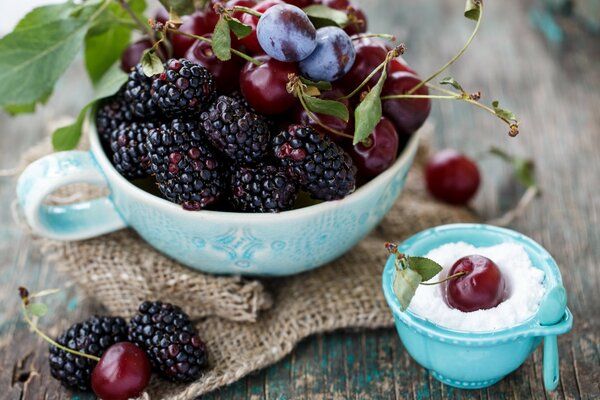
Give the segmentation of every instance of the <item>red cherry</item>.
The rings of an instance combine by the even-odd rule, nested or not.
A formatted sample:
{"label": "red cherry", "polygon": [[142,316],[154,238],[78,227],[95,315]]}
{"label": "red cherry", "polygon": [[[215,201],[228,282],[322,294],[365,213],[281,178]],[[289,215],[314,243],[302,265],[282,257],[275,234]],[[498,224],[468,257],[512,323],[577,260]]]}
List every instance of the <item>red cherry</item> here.
{"label": "red cherry", "polygon": [[240,89],[250,106],[260,113],[270,115],[283,113],[295,105],[297,100],[293,95],[287,92],[286,88],[289,73],[299,74],[298,69],[295,63],[287,63],[278,61],[267,56],[259,56],[255,58],[264,63],[258,66],[250,62],[246,63],[240,74]]}
{"label": "red cherry", "polygon": [[346,10],[350,5],[350,1],[348,0],[321,0],[320,3],[325,6],[333,9],[340,10]]}
{"label": "red cherry", "polygon": [[151,366],[147,355],[140,347],[128,342],[120,342],[109,347],[104,353],[92,372],[91,383],[94,393],[100,398],[104,400],[125,400],[138,397],[142,393],[149,383],[151,375]]}
{"label": "red cherry", "polygon": [[[380,64],[384,61],[387,55],[388,49],[386,45],[383,41],[376,38],[365,38],[353,41],[356,51],[356,58],[351,70],[339,81],[351,91],[355,88]],[[368,86],[373,87],[381,75],[381,73],[377,73],[369,82]]]}
{"label": "red cherry", "polygon": [[208,32],[213,32],[216,25],[220,17],[215,10],[214,7],[216,4],[222,2],[219,0],[210,0],[203,10],[205,15],[205,24],[208,29],[207,33]]}
{"label": "red cherry", "polygon": [[[295,123],[303,125],[308,125],[312,127],[321,134],[329,136],[332,140],[338,143],[348,141],[352,139],[336,134],[324,128],[313,120],[299,103],[294,108],[292,114],[292,119]],[[354,124],[352,119],[353,109],[348,99],[338,100],[347,106],[347,108],[351,117],[348,122],[336,117],[316,113],[316,115],[322,123],[333,129],[347,134],[353,137],[354,131]],[[345,95],[345,94],[341,88],[334,86],[331,90],[323,92],[320,96],[320,98],[328,100],[336,100]]]}
{"label": "red cherry", "polygon": [[[216,80],[217,89],[222,93],[227,94],[237,89],[239,84],[239,75],[244,63],[243,59],[235,55],[228,61],[223,62],[217,58],[212,49],[212,45],[206,42],[199,41],[189,49],[185,57],[193,62],[203,66],[209,70]],[[212,38],[212,34],[206,34],[205,37]]]}
{"label": "red cherry", "polygon": [[290,4],[300,8],[308,7],[308,6],[319,3],[319,1],[317,0],[286,0],[285,2],[288,4]]}
{"label": "red cherry", "polygon": [[[421,127],[429,115],[431,107],[431,103],[430,99],[392,99],[382,101],[383,112],[394,124],[399,132],[404,132],[410,134],[414,132]],[[384,85],[382,92],[382,96],[405,94],[422,80],[411,72],[399,71],[389,75]],[[430,94],[427,87],[423,86],[413,94],[424,95]]]}
{"label": "red cherry", "polygon": [[129,73],[133,67],[140,62],[143,52],[147,49],[152,47],[152,41],[148,39],[143,39],[129,45],[123,52],[121,58],[121,68],[124,72]]}
{"label": "red cherry", "polygon": [[[236,6],[246,7],[248,8],[252,8],[256,5],[256,1],[252,0],[230,0],[225,4],[225,8],[230,9]],[[231,32],[231,47],[234,48],[239,49],[241,45],[241,41],[237,38],[233,32]],[[244,15],[247,15],[240,11],[236,11],[232,13],[232,17],[233,17],[241,21]]]}
{"label": "red cherry", "polygon": [[397,158],[399,143],[399,136],[393,124],[386,118],[382,117],[375,129],[369,136],[366,141],[350,147],[348,152],[352,157],[360,175],[367,177],[372,177],[376,176],[387,169],[394,163]]}
{"label": "red cherry", "polygon": [[388,69],[388,73],[391,74],[395,72],[409,72],[416,75],[416,71],[412,69],[404,59],[401,55],[399,57],[392,59],[389,65]]}
{"label": "red cherry", "polygon": [[445,294],[447,303],[452,307],[460,310],[464,312],[470,312],[478,310],[493,308],[505,300],[506,294],[506,285],[501,272],[497,265],[491,260],[483,256],[477,255],[470,255],[460,259],[453,265],[448,274],[448,276],[461,272],[466,272],[467,274],[451,280],[447,282]]}
{"label": "red cherry", "polygon": [[344,29],[348,35],[354,35],[366,32],[368,27],[367,17],[365,13],[361,8],[354,4],[351,4],[352,12],[354,18],[356,22],[351,23],[347,26]]}
{"label": "red cherry", "polygon": [[[258,24],[259,18],[245,13],[242,17],[241,22],[247,25],[252,27],[252,32],[247,36],[239,41],[253,54],[264,54],[263,50],[258,41],[256,29]],[[279,0],[265,0],[252,7],[255,10],[263,14],[267,9],[278,4],[283,4],[283,1]]]}
{"label": "red cherry", "polygon": [[431,158],[427,164],[425,173],[427,188],[432,196],[442,201],[452,204],[459,205],[465,204],[475,195],[480,183],[480,175],[477,165],[471,160],[464,155],[452,149],[446,149],[437,153]]}
{"label": "red cherry", "polygon": [[157,9],[155,16],[156,21],[164,24],[168,21],[170,17],[169,12],[167,9],[161,6]]}
{"label": "red cherry", "polygon": [[[180,31],[200,36],[203,36],[208,33],[211,33],[215,25],[211,26],[209,22],[204,11],[198,11],[189,16],[182,16],[182,24],[179,28]],[[169,35],[173,49],[173,54],[175,58],[181,58],[185,56],[187,52],[197,40],[180,34],[172,34]]]}

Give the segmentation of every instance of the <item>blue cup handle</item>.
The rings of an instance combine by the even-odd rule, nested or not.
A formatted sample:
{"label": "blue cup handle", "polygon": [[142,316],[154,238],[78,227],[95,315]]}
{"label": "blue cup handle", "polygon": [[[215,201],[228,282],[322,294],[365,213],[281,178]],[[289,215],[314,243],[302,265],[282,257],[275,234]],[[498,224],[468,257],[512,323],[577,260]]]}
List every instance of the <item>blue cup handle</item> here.
{"label": "blue cup handle", "polygon": [[70,184],[79,183],[87,183],[99,186],[107,186],[107,181],[91,153],[83,151],[69,151],[51,154],[36,161],[27,167],[19,178],[17,185],[17,198],[29,225],[35,233],[45,237],[61,240],[81,240],[94,237],[124,228],[126,224],[117,211],[110,197],[105,197],[68,205],[48,205],[44,203],[47,196],[60,188]]}

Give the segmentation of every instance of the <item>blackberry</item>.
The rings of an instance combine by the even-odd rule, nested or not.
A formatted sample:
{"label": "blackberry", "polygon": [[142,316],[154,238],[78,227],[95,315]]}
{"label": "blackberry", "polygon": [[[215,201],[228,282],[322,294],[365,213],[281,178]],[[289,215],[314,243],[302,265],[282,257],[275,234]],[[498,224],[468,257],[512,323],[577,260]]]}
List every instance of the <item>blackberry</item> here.
{"label": "blackberry", "polygon": [[[60,344],[69,348],[83,353],[101,357],[104,351],[114,344],[126,340],[128,332],[127,324],[123,318],[117,317],[104,317],[94,316],[86,321],[72,325],[69,329],[61,334],[56,340]],[[96,364],[93,360],[69,353],[50,344],[49,351],[49,362],[51,375],[61,382],[64,386],[85,391],[90,390],[91,373]]]}
{"label": "blackberry", "polygon": [[260,213],[271,212],[278,212],[288,210],[292,208],[297,197],[299,189],[294,179],[288,176],[284,168],[264,164],[260,164],[254,167],[244,166],[240,167],[232,174],[229,198],[231,204],[236,211]]}
{"label": "blackberry", "polygon": [[141,64],[137,64],[130,73],[123,92],[123,96],[134,116],[141,118],[146,118],[155,116],[157,113],[157,108],[154,102],[151,93],[153,79],[144,74]]}
{"label": "blackberry", "polygon": [[165,64],[165,71],[156,77],[152,84],[152,98],[159,108],[168,115],[179,115],[202,110],[209,106],[214,100],[216,96],[216,90],[215,81],[213,77],[207,69],[186,59],[170,59]]}
{"label": "blackberry", "polygon": [[321,136],[311,127],[299,125],[291,125],[272,140],[275,157],[280,160],[281,164],[287,168],[289,173],[298,179],[301,187],[309,193],[313,198],[326,201],[340,199],[352,192],[355,188],[356,176],[356,169],[350,156],[327,136]]}
{"label": "blackberry", "polygon": [[119,95],[103,100],[98,108],[96,115],[96,125],[97,131],[102,143],[106,147],[110,147],[110,138],[112,132],[125,124],[130,123],[133,119],[133,115],[122,96]]}
{"label": "blackberry", "polygon": [[202,125],[212,145],[237,163],[255,163],[261,160],[267,154],[270,137],[269,127],[264,118],[248,110],[241,101],[227,96],[221,96],[200,116]]}
{"label": "blackberry", "polygon": [[112,160],[116,170],[124,177],[132,179],[147,177],[150,163],[146,147],[146,142],[150,131],[154,128],[155,124],[151,122],[141,123],[135,122],[128,125],[124,125],[112,132],[110,142],[111,150],[113,153]]}
{"label": "blackberry", "polygon": [[149,135],[146,143],[151,165],[150,171],[155,177],[160,191],[167,200],[182,205],[185,210],[198,210],[216,202],[220,197],[225,186],[226,178],[222,162],[208,145],[204,143],[204,133],[196,123],[188,120],[176,119],[168,124],[161,124],[159,128],[152,131]]}
{"label": "blackberry", "polygon": [[131,320],[129,326],[129,340],[146,351],[153,367],[164,377],[176,382],[187,382],[195,380],[199,377],[201,372],[208,364],[208,355],[206,347],[189,318],[179,307],[158,301],[154,302],[145,301],[139,307],[139,311]]}

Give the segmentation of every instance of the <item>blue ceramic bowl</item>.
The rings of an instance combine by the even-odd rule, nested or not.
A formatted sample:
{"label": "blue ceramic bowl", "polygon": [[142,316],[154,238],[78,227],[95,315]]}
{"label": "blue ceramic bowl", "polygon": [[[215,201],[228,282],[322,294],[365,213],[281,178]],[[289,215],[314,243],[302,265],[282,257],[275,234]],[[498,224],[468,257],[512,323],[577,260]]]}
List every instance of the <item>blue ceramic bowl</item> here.
{"label": "blue ceramic bowl", "polygon": [[[29,224],[36,233],[46,237],[62,240],[79,240],[94,237],[126,227],[131,227],[152,246],[172,258],[192,268],[209,273],[272,276],[292,275],[318,267],[344,254],[363,238],[380,222],[399,196],[418,147],[419,134],[415,134],[398,159],[390,168],[342,200],[326,202],[277,214],[251,214],[211,211],[191,212],[139,188],[121,176],[114,168],[102,149],[95,127],[90,126],[90,152],[75,151],[52,154],[33,163],[20,176],[17,187],[17,196]],[[110,196],[73,205],[49,206],[43,201],[50,194],[64,185],[85,182],[110,188]]]}
{"label": "blue ceramic bowl", "polygon": [[[519,367],[536,348],[543,337],[553,337],[567,332],[572,326],[572,315],[566,307],[561,312],[562,318],[552,325],[542,325],[538,315],[514,327],[490,332],[474,333],[453,330],[441,327],[409,311],[401,312],[400,305],[393,291],[393,284],[395,272],[394,263],[395,259],[392,255],[387,261],[383,275],[383,288],[386,299],[392,311],[399,336],[409,354],[421,365],[430,371],[435,378],[450,386],[473,389],[486,387],[495,383]],[[548,293],[554,288],[562,289],[562,281],[559,269],[549,253],[532,239],[511,230],[486,225],[472,224],[452,224],[429,229],[413,236],[399,246],[399,252],[411,255],[421,256],[445,243],[462,241],[478,247],[491,246],[507,242],[517,243],[524,247],[534,266],[541,269],[545,272],[544,284]],[[544,380],[547,389],[551,390],[558,381],[557,370],[555,375]],[[548,356],[557,359],[549,360],[549,365],[558,365],[558,356],[556,351]]]}

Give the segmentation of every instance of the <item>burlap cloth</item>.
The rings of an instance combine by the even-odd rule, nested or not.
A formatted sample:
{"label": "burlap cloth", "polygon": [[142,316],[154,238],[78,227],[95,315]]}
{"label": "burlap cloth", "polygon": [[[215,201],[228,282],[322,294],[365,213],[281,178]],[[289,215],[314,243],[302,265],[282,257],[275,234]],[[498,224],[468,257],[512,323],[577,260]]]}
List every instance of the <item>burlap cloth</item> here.
{"label": "burlap cloth", "polygon": [[[210,367],[198,381],[188,385],[167,383],[155,378],[144,398],[157,399],[193,399],[202,394],[231,383],[252,372],[276,362],[289,353],[300,340],[312,334],[344,328],[376,328],[393,326],[393,320],[381,290],[381,274],[387,255],[383,245],[385,241],[399,241],[425,228],[446,223],[475,221],[474,215],[465,209],[448,206],[432,201],[423,189],[422,164],[428,147],[422,145],[401,197],[379,227],[347,254],[324,267],[293,277],[265,280],[254,280],[235,277],[219,277],[203,274],[184,267],[155,251],[131,230],[124,230],[94,239],[78,242],[59,242],[38,238],[42,253],[53,261],[57,268],[69,274],[75,284],[106,307],[113,315],[130,316],[143,299],[157,299],[181,305],[197,322],[197,326],[210,351]],[[53,201],[77,200],[91,195],[93,189],[82,185],[62,191]],[[50,151],[48,144],[37,147],[30,156],[30,160]]]}

